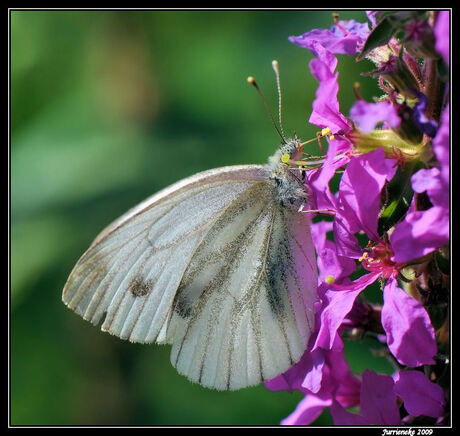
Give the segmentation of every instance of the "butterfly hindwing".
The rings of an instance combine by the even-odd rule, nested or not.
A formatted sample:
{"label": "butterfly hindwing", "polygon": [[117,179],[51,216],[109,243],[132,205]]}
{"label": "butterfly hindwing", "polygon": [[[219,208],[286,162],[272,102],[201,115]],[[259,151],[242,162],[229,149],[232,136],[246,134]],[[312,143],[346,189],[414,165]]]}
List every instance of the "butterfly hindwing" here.
{"label": "butterfly hindwing", "polygon": [[[205,386],[220,389],[236,389],[269,379],[288,369],[292,364],[298,361],[304,351],[314,323],[313,304],[314,298],[304,298],[303,293],[316,293],[316,269],[308,270],[308,282],[298,275],[295,267],[300,261],[295,256],[314,256],[313,252],[297,252],[291,233],[299,219],[307,228],[302,230],[308,232],[308,219],[273,201],[273,196],[268,184],[261,184],[245,192],[219,219],[200,244],[185,273],[175,299],[175,308],[168,331],[169,340],[173,345],[171,357],[172,364],[188,378]],[[314,266],[314,257],[302,263],[310,262]]]}

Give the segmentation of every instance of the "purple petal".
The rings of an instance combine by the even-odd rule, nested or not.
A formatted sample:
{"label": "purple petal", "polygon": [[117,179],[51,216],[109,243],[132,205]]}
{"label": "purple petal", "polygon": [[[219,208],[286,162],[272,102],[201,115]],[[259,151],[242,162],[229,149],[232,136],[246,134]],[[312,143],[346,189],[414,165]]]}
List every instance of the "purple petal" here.
{"label": "purple petal", "polygon": [[341,285],[341,289],[346,286],[349,290],[335,290],[333,285],[326,291],[323,297],[323,308],[320,315],[320,325],[318,334],[314,345],[312,349],[319,347],[326,349],[330,349],[333,344],[339,327],[352,308],[355,300],[361,291],[378,278],[374,272],[361,277],[348,285]]}
{"label": "purple petal", "polygon": [[433,151],[437,159],[441,166],[441,174],[442,180],[448,192],[449,183],[450,143],[450,112],[449,105],[447,105],[443,112],[441,120],[441,124],[436,136],[433,141]]}
{"label": "purple petal", "polygon": [[338,255],[337,253],[335,244],[331,241],[326,239],[326,233],[332,229],[332,222],[322,221],[311,225],[311,232],[318,257],[317,258],[318,267],[320,272],[319,279],[320,282],[324,282],[327,276],[333,276],[337,282],[353,273],[356,268],[355,262],[350,258]]}
{"label": "purple petal", "polygon": [[430,169],[422,169],[417,172],[412,176],[411,181],[412,186],[415,192],[420,193],[427,191],[430,196],[430,192],[436,191],[439,187],[439,183],[438,179],[440,172],[437,168],[432,168]]}
{"label": "purple petal", "polygon": [[385,155],[383,149],[378,149],[372,152],[364,154],[351,160],[341,180],[339,190],[339,199],[341,206],[340,214],[349,221],[351,229],[364,230],[371,240],[378,241],[377,224],[380,211],[380,193],[386,181],[391,180],[394,175],[396,170],[393,161],[385,159]]}
{"label": "purple petal", "polygon": [[394,382],[391,376],[383,375],[379,375],[372,371],[367,370],[362,373],[361,398],[361,413],[370,424],[383,425],[400,425],[401,421],[396,395],[394,391]]}
{"label": "purple petal", "polygon": [[333,419],[334,425],[350,425],[354,426],[365,425],[371,424],[362,416],[354,413],[347,412],[338,402],[334,401],[330,409],[331,414]]}
{"label": "purple petal", "polygon": [[336,248],[334,243],[330,241],[326,241],[326,247],[320,252],[318,252],[318,266],[320,270],[320,280],[325,281],[326,277],[330,276],[334,277],[335,281],[340,281],[353,273],[356,269],[356,265],[354,261],[348,257],[340,256],[337,253]]}
{"label": "purple petal", "polygon": [[359,23],[353,20],[339,21],[339,26],[333,25],[330,30],[324,29],[315,29],[299,36],[293,36],[289,37],[290,41],[302,47],[309,49],[314,55],[323,60],[318,47],[320,47],[324,50],[336,54],[347,54],[351,56],[355,55],[361,48],[370,32],[367,23]]}
{"label": "purple petal", "polygon": [[330,140],[325,161],[324,162],[320,169],[308,172],[308,182],[316,201],[316,209],[335,209],[335,201],[329,187],[329,183],[338,168],[339,168],[349,162],[349,157],[337,157],[340,147],[340,153],[351,150],[351,144],[345,140]]}
{"label": "purple petal", "polygon": [[433,207],[425,211],[413,211],[407,213],[405,219],[396,225],[393,232],[390,236],[390,242],[394,255],[393,260],[396,262],[407,262],[425,255],[449,243],[449,213],[442,207]]}
{"label": "purple petal", "polygon": [[353,215],[340,214],[336,214],[333,224],[334,237],[336,242],[338,255],[355,259],[359,259],[362,254],[362,250],[354,233],[358,232],[359,228]]}
{"label": "purple petal", "polygon": [[327,64],[317,59],[313,59],[310,63],[310,68],[312,73],[319,82],[319,86],[316,92],[316,97],[313,103],[313,110],[309,120],[310,123],[322,128],[330,127],[332,135],[339,132],[346,132],[351,129],[351,125],[347,119],[339,110],[339,103],[337,97],[339,87],[337,81],[338,75],[332,72]]}
{"label": "purple petal", "polygon": [[285,372],[272,379],[265,381],[264,384],[268,389],[273,391],[286,390],[291,392],[294,390],[300,390],[301,386],[306,374],[313,369],[314,362],[312,358],[312,353],[309,346],[303,355],[299,362],[298,362]]}
{"label": "purple petal", "polygon": [[318,395],[308,394],[300,402],[292,413],[288,417],[281,421],[281,425],[307,425],[311,423],[320,416],[325,407],[329,407],[332,403],[332,399],[329,393],[321,396]]}
{"label": "purple petal", "polygon": [[391,103],[384,101],[377,103],[369,103],[359,99],[352,107],[350,110],[350,117],[364,133],[368,133],[372,131],[379,122],[386,122],[389,127],[397,128],[401,121],[396,109]]}
{"label": "purple petal", "polygon": [[303,35],[299,37],[289,37],[289,40],[294,43],[308,49],[322,62],[327,65],[328,69],[332,72],[334,72],[338,62],[336,56],[322,44],[319,40],[315,39],[315,34],[318,34],[322,32],[330,32],[328,31],[315,30],[308,33],[312,33],[312,38],[303,38]]}
{"label": "purple petal", "polygon": [[450,51],[450,11],[440,11],[437,18],[434,29],[435,40],[436,38],[435,47],[439,54],[440,53],[447,64],[449,65]]}
{"label": "purple petal", "polygon": [[411,182],[414,192],[421,193],[426,191],[433,205],[436,206],[449,207],[449,196],[448,187],[446,187],[441,179],[441,174],[439,168],[432,168],[430,169],[422,169],[415,173],[411,178]]}
{"label": "purple petal", "polygon": [[363,23],[360,23],[354,20],[342,20],[338,22],[338,25],[333,25],[330,30],[337,36],[345,39],[348,38],[358,38],[360,41],[360,43],[364,43],[368,36],[370,32],[369,27],[367,22]]}
{"label": "purple petal", "polygon": [[306,374],[304,379],[301,384],[302,388],[306,389],[311,392],[315,394],[319,392],[322,386],[323,374],[323,369],[325,362],[325,354],[324,350],[318,349],[310,352],[311,358],[311,368]]}
{"label": "purple petal", "polygon": [[443,414],[445,405],[444,393],[441,387],[428,379],[423,372],[411,370],[407,370],[398,372],[395,377],[395,391],[397,395],[403,399],[405,408],[410,415],[415,416],[424,415],[434,417],[438,417]]}
{"label": "purple petal", "polygon": [[381,315],[382,325],[387,335],[387,341],[390,351],[401,364],[411,367],[416,367],[425,364],[433,364],[435,363],[433,358],[437,352],[435,333],[428,314],[423,306],[415,299],[410,296],[397,286],[397,280],[394,278],[389,278],[384,289],[384,303]]}
{"label": "purple petal", "polygon": [[264,384],[266,388],[272,391],[276,391],[285,390],[292,392],[293,390],[290,383],[283,374],[280,375],[272,379],[264,381]]}
{"label": "purple petal", "polygon": [[311,233],[314,244],[317,251],[323,250],[326,246],[327,236],[327,232],[332,231],[332,222],[326,221],[320,221],[317,223],[311,223]]}

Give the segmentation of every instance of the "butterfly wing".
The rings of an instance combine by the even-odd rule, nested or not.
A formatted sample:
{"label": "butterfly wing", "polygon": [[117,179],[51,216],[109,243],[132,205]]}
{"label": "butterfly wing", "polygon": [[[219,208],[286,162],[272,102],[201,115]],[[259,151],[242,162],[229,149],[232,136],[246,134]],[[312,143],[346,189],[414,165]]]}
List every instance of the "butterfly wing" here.
{"label": "butterfly wing", "polygon": [[63,302],[85,319],[97,325],[105,314],[102,330],[135,342],[153,342],[158,338],[161,328],[170,315],[174,297],[184,271],[193,255],[194,251],[216,219],[246,190],[265,179],[265,169],[260,166],[233,166],[207,171],[183,180],[149,198],[128,212],[102,231],[76,264],[69,277],[63,291]]}

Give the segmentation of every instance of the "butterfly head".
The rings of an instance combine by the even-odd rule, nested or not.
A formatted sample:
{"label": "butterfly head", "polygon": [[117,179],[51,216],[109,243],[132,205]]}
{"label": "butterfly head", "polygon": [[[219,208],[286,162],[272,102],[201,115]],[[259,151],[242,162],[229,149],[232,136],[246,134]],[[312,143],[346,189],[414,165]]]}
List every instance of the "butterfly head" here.
{"label": "butterfly head", "polygon": [[298,137],[295,134],[293,138],[285,139],[273,156],[269,157],[269,165],[274,171],[281,170],[288,168],[293,168],[297,167],[296,163],[302,156],[302,143]]}
{"label": "butterfly head", "polygon": [[302,143],[296,135],[294,137],[285,141],[280,147],[274,155],[269,158],[269,177],[273,184],[275,196],[284,205],[294,205],[298,208],[305,203],[308,197],[307,189],[297,167],[296,162],[302,155]]}
{"label": "butterfly head", "polygon": [[301,158],[302,154],[302,144],[298,137],[295,134],[293,138],[286,139],[285,143],[281,144],[280,149],[281,155],[280,159],[282,163],[286,164],[290,164],[290,162],[295,161]]}

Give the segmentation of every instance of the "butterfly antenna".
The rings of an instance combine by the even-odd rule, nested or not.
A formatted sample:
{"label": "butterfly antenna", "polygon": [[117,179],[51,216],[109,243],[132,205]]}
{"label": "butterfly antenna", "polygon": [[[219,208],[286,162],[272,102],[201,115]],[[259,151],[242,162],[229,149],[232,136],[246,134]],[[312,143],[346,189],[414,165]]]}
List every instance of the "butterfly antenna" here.
{"label": "butterfly antenna", "polygon": [[269,115],[273,125],[278,134],[284,143],[286,143],[286,140],[283,134],[280,130],[276,124],[275,120],[271,111],[261,91],[254,78],[255,77],[249,76],[247,79],[248,83],[252,85],[257,91]]}
{"label": "butterfly antenna", "polygon": [[277,84],[278,98],[278,104],[279,124],[280,128],[283,138],[285,138],[285,134],[282,123],[282,95],[281,91],[280,80],[279,65],[277,60],[273,60],[272,63],[273,70],[275,71],[276,80]]}

